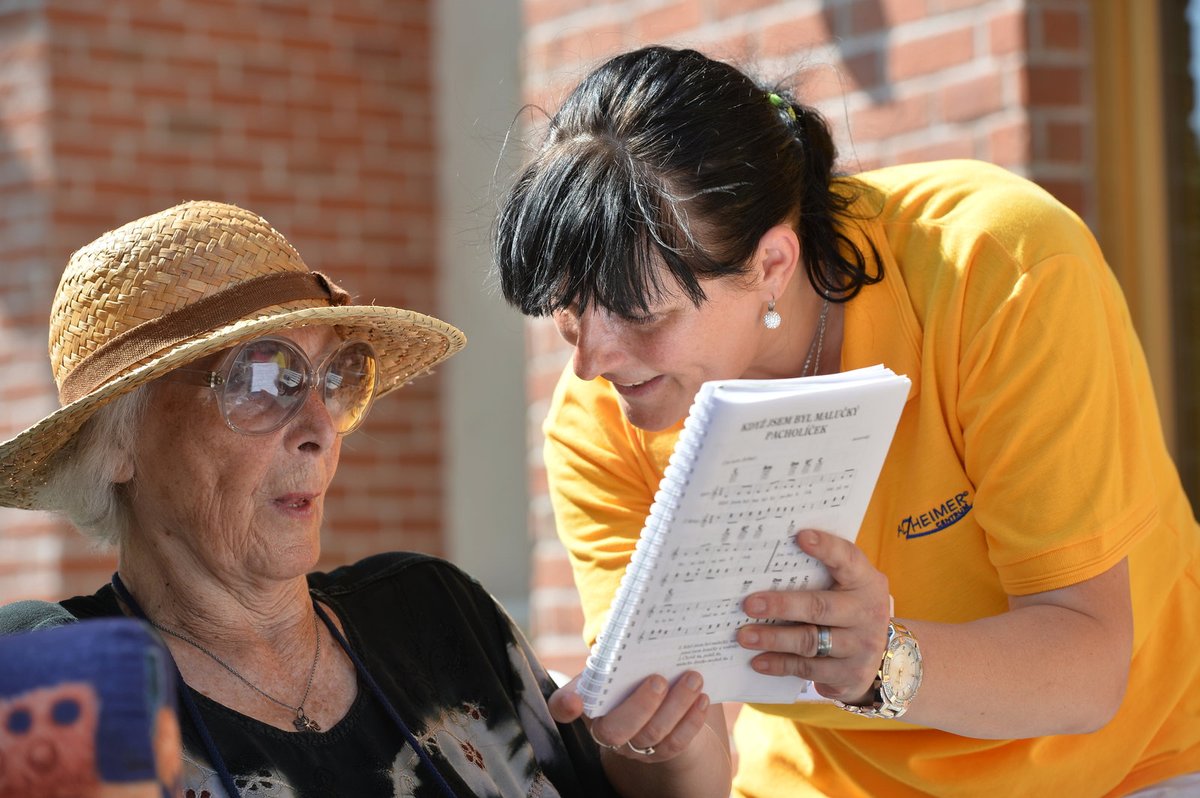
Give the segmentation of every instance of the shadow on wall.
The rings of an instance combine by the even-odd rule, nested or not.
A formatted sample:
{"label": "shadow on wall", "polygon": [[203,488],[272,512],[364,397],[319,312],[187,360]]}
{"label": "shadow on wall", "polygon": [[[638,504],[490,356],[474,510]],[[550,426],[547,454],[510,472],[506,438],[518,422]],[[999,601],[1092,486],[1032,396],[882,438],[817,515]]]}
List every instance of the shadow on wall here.
{"label": "shadow on wall", "polygon": [[887,10],[881,0],[859,0],[859,2],[847,3],[836,0],[822,0],[821,13],[832,44],[837,48],[842,70],[852,81],[846,90],[856,89],[865,93],[874,104],[890,102],[895,94],[888,78],[889,39],[891,26]]}

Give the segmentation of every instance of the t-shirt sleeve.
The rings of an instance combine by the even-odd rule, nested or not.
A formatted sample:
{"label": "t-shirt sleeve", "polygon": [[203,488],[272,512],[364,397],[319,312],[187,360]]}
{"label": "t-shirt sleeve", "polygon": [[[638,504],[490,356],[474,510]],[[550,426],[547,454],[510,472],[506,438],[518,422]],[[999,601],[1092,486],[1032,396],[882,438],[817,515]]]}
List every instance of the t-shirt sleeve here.
{"label": "t-shirt sleeve", "polygon": [[661,476],[661,469],[653,463],[641,445],[643,436],[625,421],[615,398],[601,379],[584,382],[566,370],[558,383],[544,426],[545,437],[544,458],[557,531],[568,552],[585,618],[584,638],[590,644],[601,630],[614,594],[635,547]]}
{"label": "t-shirt sleeve", "polygon": [[[967,310],[968,326],[975,312],[981,321],[962,342],[958,411],[965,447],[965,468],[976,488],[975,512],[987,538],[989,555],[1008,594],[1022,595],[1059,588],[1095,576],[1118,562],[1153,524],[1155,497],[1144,438],[1157,433],[1157,414],[1146,379],[1143,357],[1119,288],[1093,241],[1076,230],[1058,236],[1052,223],[1032,232],[1056,243],[1057,251],[1019,272],[1001,302]],[[978,291],[986,305],[989,291]]]}

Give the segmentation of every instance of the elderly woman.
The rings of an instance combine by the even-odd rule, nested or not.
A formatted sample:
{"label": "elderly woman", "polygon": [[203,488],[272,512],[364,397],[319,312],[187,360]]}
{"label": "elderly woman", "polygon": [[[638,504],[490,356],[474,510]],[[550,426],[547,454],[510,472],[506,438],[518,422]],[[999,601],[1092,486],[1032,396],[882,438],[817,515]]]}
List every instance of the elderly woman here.
{"label": "elderly woman", "polygon": [[[434,318],[398,308],[350,305],[346,293],[307,267],[285,239],[256,214],[215,202],[190,202],[132,222],[97,239],[71,257],[52,306],[50,355],[64,407],[0,447],[0,504],[60,511],[118,548],[118,573],[95,594],[53,604],[26,602],[0,610],[0,630],[30,629],[80,619],[124,614],[142,618],[162,633],[181,674],[185,795],[383,796],[472,795],[612,795],[609,782],[635,784],[651,779],[687,791],[686,774],[705,703],[698,691],[661,690],[653,683],[611,714],[634,736],[648,720],[674,728],[674,743],[660,749],[599,748],[582,723],[556,725],[546,701],[555,688],[509,619],[479,585],[444,561],[413,554],[385,554],[327,573],[309,573],[318,560],[324,497],[337,469],[342,437],[360,425],[375,400],[454,354],[466,341],[458,330]],[[716,790],[728,792],[727,759],[717,772]]]}

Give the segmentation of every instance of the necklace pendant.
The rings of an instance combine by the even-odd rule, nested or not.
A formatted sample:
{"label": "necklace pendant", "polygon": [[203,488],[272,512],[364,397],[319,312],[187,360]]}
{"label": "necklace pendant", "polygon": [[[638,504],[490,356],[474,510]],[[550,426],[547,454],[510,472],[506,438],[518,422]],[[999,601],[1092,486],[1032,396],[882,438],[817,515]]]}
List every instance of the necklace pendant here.
{"label": "necklace pendant", "polygon": [[298,732],[319,732],[322,730],[319,724],[310,718],[304,713],[303,709],[298,709],[293,722],[294,726]]}

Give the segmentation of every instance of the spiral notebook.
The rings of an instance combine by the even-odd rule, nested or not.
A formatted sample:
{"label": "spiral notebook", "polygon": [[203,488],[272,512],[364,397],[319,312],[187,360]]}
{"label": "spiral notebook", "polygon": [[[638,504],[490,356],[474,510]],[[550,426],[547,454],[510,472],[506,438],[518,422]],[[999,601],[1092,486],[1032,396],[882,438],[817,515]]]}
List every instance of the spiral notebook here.
{"label": "spiral notebook", "polygon": [[704,383],[697,394],[662,479],[632,558],[612,603],[609,618],[592,649],[577,689],[591,718],[605,714],[647,676],[658,673],[672,680],[689,669],[702,673],[710,700],[779,703],[821,699],[804,678],[759,675],[748,663],[757,654],[736,644],[735,629],[751,621],[740,609],[746,594],[765,589],[825,589],[833,583],[825,566],[804,554],[794,542],[797,530],[817,528],[855,540],[908,393],[910,380],[880,365],[837,374],[782,380],[729,380]]}

